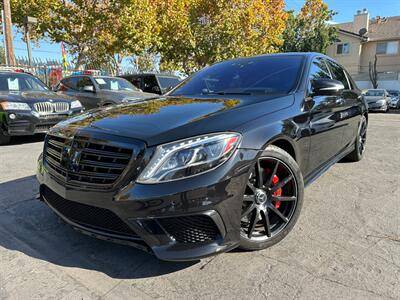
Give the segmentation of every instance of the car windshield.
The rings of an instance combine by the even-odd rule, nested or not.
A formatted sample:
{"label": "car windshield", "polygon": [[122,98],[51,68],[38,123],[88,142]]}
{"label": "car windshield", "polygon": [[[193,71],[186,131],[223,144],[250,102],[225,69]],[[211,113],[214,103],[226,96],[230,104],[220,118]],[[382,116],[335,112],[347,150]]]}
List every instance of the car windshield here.
{"label": "car windshield", "polygon": [[171,87],[175,87],[180,81],[178,78],[172,77],[162,76],[158,76],[158,78],[160,85],[162,89],[166,89]]}
{"label": "car windshield", "polygon": [[388,91],[389,95],[392,96],[396,97],[400,95],[400,92],[398,91]]}
{"label": "car windshield", "polygon": [[366,94],[364,95],[369,96],[384,96],[384,90],[368,90]]}
{"label": "car windshield", "polygon": [[13,74],[12,72],[7,74],[0,74],[0,91],[10,92],[27,91],[45,91],[49,89],[44,84],[38,79],[33,76],[26,74],[17,73]]}
{"label": "car windshield", "polygon": [[132,84],[128,81],[122,78],[110,77],[94,77],[95,80],[99,87],[103,90],[122,91],[138,91],[138,89]]}
{"label": "car windshield", "polygon": [[171,95],[221,94],[244,94],[248,95],[286,93],[292,90],[295,86],[298,80],[302,64],[303,57],[299,55],[277,55],[275,56],[261,56],[249,58],[244,58],[222,62],[203,69],[186,80],[184,84],[180,86],[171,93]]}

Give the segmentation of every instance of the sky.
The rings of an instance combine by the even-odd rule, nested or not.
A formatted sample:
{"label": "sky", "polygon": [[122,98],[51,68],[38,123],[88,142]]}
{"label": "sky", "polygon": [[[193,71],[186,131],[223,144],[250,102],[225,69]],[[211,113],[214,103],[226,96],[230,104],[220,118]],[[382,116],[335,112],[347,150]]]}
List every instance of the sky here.
{"label": "sky", "polygon": [[[400,0],[325,0],[329,8],[337,12],[333,20],[335,22],[339,23],[351,21],[353,20],[353,16],[357,10],[365,8],[370,12],[371,17],[380,16],[384,17],[396,15],[400,15]],[[61,48],[59,44],[53,44],[46,41],[40,41],[39,46],[32,45],[32,53],[34,58],[54,58],[61,59]],[[14,38],[15,56],[27,56],[26,44],[21,39],[21,34],[15,34]],[[287,9],[291,9],[297,11],[301,8],[305,1],[306,0],[285,0]]]}

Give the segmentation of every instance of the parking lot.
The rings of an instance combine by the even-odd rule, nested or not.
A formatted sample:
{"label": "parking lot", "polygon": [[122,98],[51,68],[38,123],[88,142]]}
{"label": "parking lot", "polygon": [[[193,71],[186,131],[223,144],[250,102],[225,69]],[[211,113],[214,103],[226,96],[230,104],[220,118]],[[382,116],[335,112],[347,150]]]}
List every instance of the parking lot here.
{"label": "parking lot", "polygon": [[301,216],[295,228],[289,236],[276,246],[259,252],[248,252],[234,251],[214,257],[191,263],[171,263],[159,261],[151,255],[129,247],[117,245],[82,235],[66,225],[43,204],[35,199],[38,187],[34,176],[37,158],[42,148],[41,138],[17,138],[10,146],[0,146],[0,299],[53,298],[57,299],[138,298],[276,298],[283,299],[336,298],[400,299],[400,114],[370,114],[367,149],[364,159],[358,163],[339,163],[306,189],[305,200]]}

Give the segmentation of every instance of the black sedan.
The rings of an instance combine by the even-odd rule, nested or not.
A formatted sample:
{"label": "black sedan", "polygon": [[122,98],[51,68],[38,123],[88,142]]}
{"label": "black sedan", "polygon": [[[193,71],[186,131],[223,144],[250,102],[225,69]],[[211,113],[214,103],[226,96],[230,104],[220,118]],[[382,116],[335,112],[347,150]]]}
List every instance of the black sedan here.
{"label": "black sedan", "polygon": [[55,124],[73,115],[83,111],[83,107],[79,101],[70,97],[59,95],[49,90],[44,83],[34,76],[25,73],[11,72],[0,72],[0,145],[9,143],[11,136],[32,135],[39,133],[45,133]]}
{"label": "black sedan", "polygon": [[96,108],[110,105],[130,102],[155,97],[156,94],[142,92],[132,84],[123,78],[104,76],[77,75],[64,78],[60,82],[55,88],[55,91],[61,94],[65,94],[79,99],[86,109]]}
{"label": "black sedan", "polygon": [[283,239],[292,229],[300,215],[305,187],[316,179],[335,163],[344,158],[350,161],[361,161],[365,148],[368,116],[366,104],[354,82],[346,71],[332,59],[317,53],[294,53],[243,58],[222,62],[203,69],[165,96],[157,99],[92,111],[59,124],[47,135],[43,154],[39,159],[37,176],[40,183],[40,196],[58,215],[78,230],[92,236],[135,246],[150,251],[163,260],[194,260],[238,247],[248,250],[257,250],[271,246]]}

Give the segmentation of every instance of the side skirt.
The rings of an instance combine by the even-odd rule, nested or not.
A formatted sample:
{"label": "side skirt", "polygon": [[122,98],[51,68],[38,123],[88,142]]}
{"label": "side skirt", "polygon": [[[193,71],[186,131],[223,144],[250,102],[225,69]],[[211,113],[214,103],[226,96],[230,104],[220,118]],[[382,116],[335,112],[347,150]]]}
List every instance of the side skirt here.
{"label": "side skirt", "polygon": [[352,144],[334,157],[325,164],[311,173],[306,177],[304,179],[305,187],[309,186],[312,183],[330,169],[331,165],[332,166],[342,159],[354,150],[354,143],[352,143]]}

